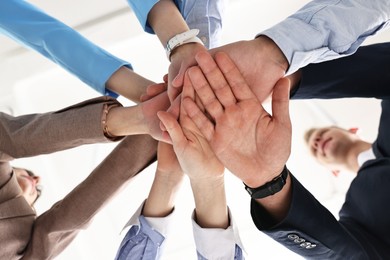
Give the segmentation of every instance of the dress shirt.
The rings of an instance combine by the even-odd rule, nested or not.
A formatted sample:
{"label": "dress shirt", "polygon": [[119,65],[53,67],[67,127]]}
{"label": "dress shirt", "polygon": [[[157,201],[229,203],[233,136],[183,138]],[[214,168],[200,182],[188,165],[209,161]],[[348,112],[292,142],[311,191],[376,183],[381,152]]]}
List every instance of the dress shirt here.
{"label": "dress shirt", "polygon": [[19,43],[36,51],[48,58],[79,78],[101,94],[117,97],[117,95],[111,91],[106,89],[105,85],[110,76],[122,66],[131,67],[129,63],[117,58],[91,42],[68,26],[48,15],[34,6],[23,0],[8,0],[4,1],[0,1],[0,32],[19,42]]}
{"label": "dress shirt", "polygon": [[[174,0],[186,22],[191,29],[200,29],[199,37],[207,48],[213,48],[218,46],[221,37],[223,16],[227,0],[215,0],[211,1],[205,0]],[[151,33],[155,33],[147,21],[148,14],[153,7],[159,0],[128,0],[129,5],[131,6],[134,12],[145,31]]]}
{"label": "dress shirt", "polygon": [[369,149],[360,153],[357,158],[358,164],[360,168],[365,162],[366,162],[370,160],[376,159],[376,157],[374,153],[372,148]]}
{"label": "dress shirt", "polygon": [[284,54],[290,65],[287,74],[290,74],[310,63],[317,63],[353,54],[367,37],[371,36],[389,24],[390,14],[390,2],[387,0],[319,0],[314,0],[283,21],[259,34],[264,35],[270,38],[277,44]]}
{"label": "dress shirt", "polygon": [[[158,218],[146,217],[141,214],[144,203],[142,204],[130,219],[124,229],[130,228],[122,241],[115,259],[119,260],[136,259],[143,259],[147,260],[154,259],[160,259],[163,251],[165,238],[168,238],[172,223],[173,212],[167,216],[162,218]],[[231,224],[227,229],[209,228],[211,229],[202,228],[195,222],[193,214],[192,219],[194,238],[197,250],[197,255],[199,260],[212,259],[235,259],[239,260],[244,258],[242,250],[242,244],[231,214],[229,209],[229,217]]]}

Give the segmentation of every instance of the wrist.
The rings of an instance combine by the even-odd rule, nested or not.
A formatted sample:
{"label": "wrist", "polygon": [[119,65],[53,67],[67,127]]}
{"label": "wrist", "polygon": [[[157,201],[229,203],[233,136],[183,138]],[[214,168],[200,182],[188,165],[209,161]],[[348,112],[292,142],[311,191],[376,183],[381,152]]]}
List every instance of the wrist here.
{"label": "wrist", "polygon": [[105,131],[107,131],[110,135],[115,136],[123,136],[141,134],[148,134],[149,130],[145,122],[143,114],[140,105],[129,107],[115,107],[110,110],[107,115],[106,126]]}
{"label": "wrist", "polygon": [[171,62],[171,57],[172,53],[182,46],[190,44],[198,44],[203,45],[203,43],[197,36],[200,30],[196,29],[192,29],[181,33],[177,34],[168,40],[165,48],[167,57]]}
{"label": "wrist", "polygon": [[253,41],[264,50],[264,53],[268,53],[268,57],[270,57],[274,63],[284,70],[285,72],[289,69],[289,64],[287,59],[282,51],[279,47],[273,40],[266,36],[262,35],[260,35],[260,36],[254,39]]}
{"label": "wrist", "polygon": [[188,177],[190,178],[190,183],[193,190],[206,190],[204,189],[210,190],[214,190],[219,188],[220,187],[224,187],[224,175],[222,174],[223,175],[203,177],[200,178],[196,176],[192,177]]}
{"label": "wrist", "polygon": [[246,183],[244,182],[245,189],[250,195],[253,199],[262,199],[275,194],[281,191],[287,182],[287,177],[288,179],[289,172],[286,166],[284,166],[283,170],[281,170],[279,174],[271,180],[259,186],[250,186]]}

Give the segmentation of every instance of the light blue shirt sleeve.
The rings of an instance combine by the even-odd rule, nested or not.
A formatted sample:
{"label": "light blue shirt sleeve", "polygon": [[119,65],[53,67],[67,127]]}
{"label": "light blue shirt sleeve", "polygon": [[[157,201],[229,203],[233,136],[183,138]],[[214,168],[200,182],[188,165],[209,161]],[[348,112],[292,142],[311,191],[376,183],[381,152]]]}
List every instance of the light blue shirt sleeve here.
{"label": "light blue shirt sleeve", "polygon": [[76,76],[84,82],[100,93],[106,95],[116,96],[118,95],[106,89],[105,85],[110,76],[122,66],[126,66],[131,68],[130,64],[114,56],[92,43],[68,26],[48,15],[34,6],[22,0],[7,0],[5,1],[0,1],[0,32],[6,35],[20,43],[40,53]]}
{"label": "light blue shirt sleeve", "polygon": [[[179,9],[183,17],[191,29],[199,29],[200,31],[198,36],[203,42],[207,48],[213,48],[218,46],[221,37],[222,27],[222,23],[225,12],[225,8],[228,0],[174,0],[174,2]],[[151,33],[155,33],[147,21],[148,14],[153,7],[159,0],[128,0],[128,2],[145,31]]]}
{"label": "light blue shirt sleeve", "polygon": [[314,0],[309,3],[283,21],[267,30],[264,31],[258,35],[265,35],[270,38],[277,44],[284,54],[290,65],[287,75],[310,63],[316,63],[334,59],[353,54],[367,37],[371,36],[389,24],[390,14],[390,0]]}
{"label": "light blue shirt sleeve", "polygon": [[161,255],[160,248],[165,239],[159,232],[153,229],[142,215],[139,218],[139,225],[133,225],[127,233],[122,241],[116,256],[115,259],[118,260],[130,260],[134,259],[145,260],[151,260],[160,259]]}

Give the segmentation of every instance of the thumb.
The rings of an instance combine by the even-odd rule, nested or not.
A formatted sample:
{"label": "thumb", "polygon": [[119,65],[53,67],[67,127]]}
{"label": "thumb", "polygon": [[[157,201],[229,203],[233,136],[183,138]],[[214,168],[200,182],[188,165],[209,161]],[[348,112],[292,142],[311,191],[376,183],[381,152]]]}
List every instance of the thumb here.
{"label": "thumb", "polygon": [[291,124],[290,120],[289,111],[289,104],[290,84],[290,80],[286,78],[281,78],[276,84],[273,90],[272,99],[272,113],[274,118],[281,123],[287,124]]}

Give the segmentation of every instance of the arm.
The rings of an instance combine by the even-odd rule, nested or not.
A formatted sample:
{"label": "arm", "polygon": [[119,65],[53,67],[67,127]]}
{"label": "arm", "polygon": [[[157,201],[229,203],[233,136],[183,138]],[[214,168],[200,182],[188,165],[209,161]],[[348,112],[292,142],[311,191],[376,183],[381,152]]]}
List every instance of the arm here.
{"label": "arm", "polygon": [[[159,112],[159,117],[167,129],[180,164],[184,172],[189,176],[196,207],[193,216],[194,237],[197,247],[198,257],[201,259],[233,259],[235,255],[242,258],[242,253],[241,248],[236,245],[241,243],[235,239],[234,232],[229,221],[224,184],[224,168],[212,151],[206,140],[202,135],[200,131],[187,115],[183,108],[180,118],[180,124],[167,112]],[[193,92],[185,86],[183,93],[183,99],[191,96]],[[219,239],[215,239],[218,235]]]}
{"label": "arm", "polygon": [[310,63],[316,63],[338,58],[354,53],[364,39],[385,27],[389,21],[390,7],[387,1],[383,0],[368,1],[360,0],[325,1],[315,0],[305,6],[299,11],[273,27],[259,34],[257,38],[249,41],[240,41],[222,46],[209,51],[213,54],[219,51],[226,52],[235,63],[254,93],[260,101],[264,101],[272,92],[273,87],[280,78],[284,77],[286,73],[290,74]]}
{"label": "arm", "polygon": [[[165,241],[168,237],[171,221],[171,216],[174,209],[174,202],[183,179],[183,174],[179,164],[174,153],[171,145],[160,142],[158,146],[158,162],[155,176],[148,198],[141,208],[134,214],[126,226],[133,225],[127,233],[118,250],[116,259],[126,259],[130,256],[135,259],[160,259],[163,252]],[[143,255],[138,255],[143,252]]]}
{"label": "arm", "polygon": [[[128,2],[132,7],[145,30],[152,33],[155,32],[163,46],[165,47],[169,39],[178,34],[193,29],[200,29],[199,37],[207,48],[214,47],[218,45],[221,36],[223,16],[226,3],[226,0],[210,1],[182,1],[162,0],[158,1],[154,0],[148,1],[129,0]],[[184,74],[187,68],[196,64],[194,56],[198,51],[206,49],[201,44],[195,43],[185,44],[176,48],[172,53],[170,58],[171,62],[168,75],[168,91],[171,102],[180,93]]]}
{"label": "arm", "polygon": [[139,103],[139,98],[144,91],[145,87],[151,84],[152,82],[135,73],[131,69],[131,65],[124,61],[117,58],[89,41],[71,28],[47,14],[25,1],[18,0],[0,1],[0,32],[28,47],[33,49],[48,58],[79,78],[100,93],[115,96],[119,94]]}
{"label": "arm", "polygon": [[[222,29],[224,12],[227,4],[226,0],[205,1],[203,0],[188,0],[182,1],[168,0],[176,5],[176,8],[190,29],[199,29],[200,31],[199,36],[202,40],[207,48],[212,48],[218,46]],[[151,24],[149,19],[153,8],[162,1],[156,0],[147,0],[143,1],[135,0],[128,0],[129,4],[134,11],[139,21],[146,32],[152,33],[156,33],[160,39],[159,33]],[[160,41],[164,44],[167,41]],[[171,16],[170,22],[173,20]],[[167,26],[168,28],[172,28],[171,26]]]}
{"label": "arm", "polygon": [[[275,170],[285,164],[290,153],[291,133],[291,127],[288,112],[288,99],[289,85],[287,80],[283,79],[275,86],[272,98],[272,116],[266,113],[258,102],[233,63],[222,54],[218,54],[215,59],[221,71],[215,69],[215,64],[205,56],[199,58],[199,64],[204,74],[199,74],[199,69],[193,69],[189,73],[192,83],[206,110],[215,121],[215,128],[207,117],[198,109],[193,101],[189,101],[184,104],[188,112],[193,111],[190,115],[210,141],[213,149],[223,163],[249,187],[259,187],[270,181],[276,176]],[[251,202],[251,209],[252,217],[258,229],[270,235],[276,240],[302,256],[315,259],[321,258],[338,259],[344,259],[348,256],[359,259],[365,259],[369,257],[378,256],[376,249],[383,247],[383,243],[376,239],[372,243],[366,243],[375,236],[369,234],[361,228],[363,221],[356,221],[356,217],[364,214],[352,214],[350,209],[342,213],[343,220],[339,222],[302,187],[291,174],[287,174],[286,183],[278,193],[261,198],[254,198]],[[345,204],[345,208],[356,208],[361,212],[361,197],[356,197]],[[361,187],[354,188],[362,195],[363,186],[368,184],[366,179]],[[232,164],[233,157],[240,159]],[[368,204],[372,204],[371,199],[367,199]],[[242,115],[246,121],[240,120]],[[241,113],[236,115],[236,109]],[[373,212],[371,207],[367,212]],[[377,212],[372,216],[381,214]],[[209,84],[205,83],[206,77]],[[233,129],[239,129],[236,133]],[[220,105],[224,107],[222,111]],[[365,192],[363,197],[367,197]]]}
{"label": "arm", "polygon": [[87,178],[81,183],[62,200],[58,202],[50,209],[38,217],[35,223],[31,240],[27,248],[23,259],[46,259],[55,257],[70,243],[80,230],[85,229],[94,216],[113,198],[118,191],[122,188],[137,174],[155,160],[156,148],[156,142],[148,136],[141,135],[126,137]]}
{"label": "arm", "polygon": [[291,173],[291,201],[288,213],[284,218],[277,221],[273,219],[272,215],[264,205],[262,201],[251,200],[251,212],[252,218],[257,228],[275,240],[294,252],[308,259],[341,259],[350,258],[359,259],[380,258],[377,249],[381,247],[383,242],[364,231],[358,226],[360,225],[350,218],[338,221],[335,218],[326,208],[317,201],[311,193],[304,188]]}
{"label": "arm", "polygon": [[2,113],[0,115],[0,146],[2,151],[1,158],[7,155],[16,158],[26,157],[50,153],[66,149],[72,148],[79,145],[100,142],[108,142],[109,140],[104,134],[103,128],[107,115],[108,110],[121,106],[115,99],[108,97],[101,97],[82,102],[55,112],[50,112],[42,114],[32,114],[15,117]]}
{"label": "arm", "polygon": [[374,34],[383,28],[387,26],[390,18],[390,6],[387,1],[383,0],[366,1],[362,0],[354,0],[332,1],[325,2],[318,0],[313,0],[280,23],[261,33],[270,38],[276,43],[283,52],[290,65],[288,74],[292,73],[310,63],[315,63],[342,57],[348,55],[353,54],[366,38]]}
{"label": "arm", "polygon": [[390,43],[377,44],[360,47],[354,54],[344,58],[306,66],[299,71],[300,75],[296,80],[295,88],[291,97],[293,99],[307,99],[316,98],[323,99],[353,97],[373,97],[381,99],[386,99],[390,98],[389,86],[390,82],[390,74],[387,72],[390,71]]}

